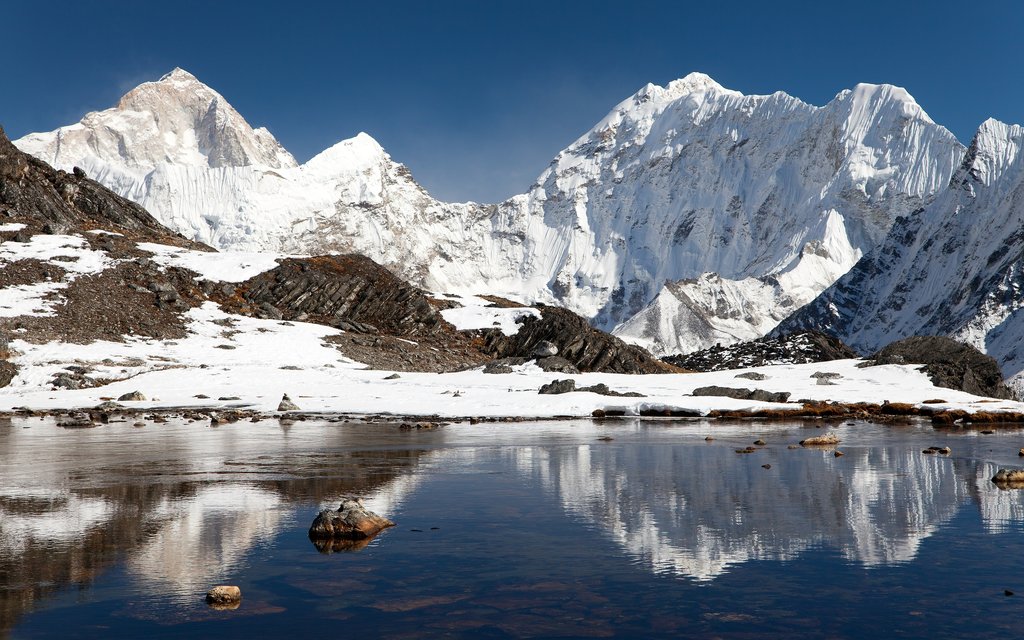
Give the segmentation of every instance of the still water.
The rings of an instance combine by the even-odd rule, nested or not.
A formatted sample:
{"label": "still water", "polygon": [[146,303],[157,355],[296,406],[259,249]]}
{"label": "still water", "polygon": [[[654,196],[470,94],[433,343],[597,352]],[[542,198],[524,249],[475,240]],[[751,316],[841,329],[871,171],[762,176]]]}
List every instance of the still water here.
{"label": "still water", "polygon": [[[66,430],[43,418],[0,422],[0,633],[14,638],[143,637],[278,637],[309,633],[385,637],[975,637],[1019,637],[1024,600],[1024,492],[999,490],[988,481],[998,467],[1018,466],[1024,432],[1013,430],[993,434],[936,432],[928,425],[841,424],[842,458],[827,449],[790,449],[786,446],[821,431],[810,425],[701,422],[573,422],[446,426],[435,431],[403,431],[392,425],[301,422],[285,427],[274,421],[208,427],[201,423],[113,424],[86,430]],[[358,552],[320,554],[305,535],[316,512],[351,494],[363,496],[368,507],[398,522]],[[244,601],[236,611],[215,611],[205,605],[202,595],[214,584],[240,585]],[[952,446],[951,456],[922,455],[931,444]],[[735,453],[759,437],[768,445],[752,454]]]}

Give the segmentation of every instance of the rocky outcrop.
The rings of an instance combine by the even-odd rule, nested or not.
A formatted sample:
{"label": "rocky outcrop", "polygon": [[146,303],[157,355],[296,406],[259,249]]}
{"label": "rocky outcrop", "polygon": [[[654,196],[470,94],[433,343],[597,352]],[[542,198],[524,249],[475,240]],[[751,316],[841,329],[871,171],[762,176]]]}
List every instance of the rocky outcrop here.
{"label": "rocky outcrop", "polygon": [[399,278],[367,257],[349,254],[283,260],[280,265],[237,286],[234,291],[213,290],[213,296],[222,298],[223,306],[240,313],[275,319],[296,320],[326,324],[357,333],[380,333],[398,336],[425,336],[454,333],[454,328],[446,322],[431,304],[423,291]]}
{"label": "rocky outcrop", "polygon": [[767,337],[723,347],[719,345],[691,354],[668,356],[663,360],[676,366],[693,371],[714,371],[780,364],[798,364],[852,358],[857,358],[858,354],[837,339],[826,334],[814,331],[802,331],[778,337]]}
{"label": "rocky outcrop", "polygon": [[893,342],[871,357],[874,364],[918,364],[936,386],[959,390],[976,395],[1011,400],[1015,395],[1003,383],[1003,375],[996,361],[973,347],[943,336],[916,336]]}
{"label": "rocky outcrop", "polygon": [[312,524],[308,534],[312,540],[335,539],[360,540],[375,536],[383,530],[396,524],[391,521],[365,509],[360,498],[352,497],[345,497],[342,501],[337,511],[325,510],[319,513]]}
{"label": "rocky outcrop", "polygon": [[550,351],[545,342],[557,348],[557,354],[583,372],[604,372],[638,374],[678,372],[675,368],[662,362],[640,347],[630,345],[611,335],[590,326],[584,318],[566,309],[548,306],[541,306],[541,317],[527,316],[522,319],[518,332],[508,337],[496,329],[485,332],[484,352],[497,358],[532,357],[541,346],[545,352]]}

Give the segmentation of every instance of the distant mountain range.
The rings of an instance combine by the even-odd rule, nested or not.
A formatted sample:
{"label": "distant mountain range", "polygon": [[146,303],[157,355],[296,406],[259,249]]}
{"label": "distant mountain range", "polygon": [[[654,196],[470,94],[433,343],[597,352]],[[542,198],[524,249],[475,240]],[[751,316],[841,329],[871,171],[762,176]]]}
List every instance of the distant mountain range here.
{"label": "distant mountain range", "polygon": [[1010,377],[1024,369],[1024,353],[1019,354],[1022,232],[1020,129],[988,121],[967,150],[949,131],[933,122],[905,90],[887,85],[858,85],[818,108],[780,92],[767,96],[744,96],[696,72],[662,87],[648,85],[627,99],[557,157],[526,192],[499,204],[437,202],[366,133],[340,142],[300,166],[266,129],[252,127],[219,94],[179,68],[159,80],[132,89],[114,108],[86,115],[80,123],[15,140],[18,147],[62,169],[78,166],[110,189],[143,205],[171,229],[224,250],[256,250],[300,253],[359,252],[430,290],[460,293],[483,292],[567,306],[599,326],[663,355],[759,337],[791,317],[782,327],[822,326],[862,349],[920,331],[955,334],[997,356]]}

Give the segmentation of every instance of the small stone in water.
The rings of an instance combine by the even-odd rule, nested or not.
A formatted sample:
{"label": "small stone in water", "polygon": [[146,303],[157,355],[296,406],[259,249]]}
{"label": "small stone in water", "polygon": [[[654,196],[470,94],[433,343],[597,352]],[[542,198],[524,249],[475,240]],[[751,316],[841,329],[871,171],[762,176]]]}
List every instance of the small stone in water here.
{"label": "small stone in water", "polygon": [[241,601],[241,592],[238,586],[221,585],[214,587],[207,592],[206,597],[207,603],[213,605],[225,605],[235,603]]}
{"label": "small stone in water", "polygon": [[763,439],[759,439],[753,442],[754,445],[763,446],[766,444],[764,440]]}

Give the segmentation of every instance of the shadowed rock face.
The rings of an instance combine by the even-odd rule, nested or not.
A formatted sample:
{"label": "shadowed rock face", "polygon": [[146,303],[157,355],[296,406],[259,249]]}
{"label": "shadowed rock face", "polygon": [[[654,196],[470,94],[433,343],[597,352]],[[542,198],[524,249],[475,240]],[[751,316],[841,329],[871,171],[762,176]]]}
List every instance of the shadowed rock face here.
{"label": "shadowed rock face", "polygon": [[946,337],[936,336],[914,336],[890,344],[871,357],[878,364],[924,364],[921,370],[926,373],[935,385],[958,390],[977,395],[1011,400],[1014,394],[1003,383],[1003,375],[995,359],[982,353],[973,347]]}
{"label": "shadowed rock face", "polygon": [[541,318],[528,316],[523,319],[520,329],[515,335],[507,336],[496,330],[490,330],[485,335],[484,351],[498,358],[531,357],[540,344],[546,341],[556,346],[560,356],[584,372],[641,373],[668,373],[679,371],[654,357],[644,349],[627,343],[609,334],[591,327],[585,319],[566,309],[546,306],[541,309]]}
{"label": "shadowed rock face", "polygon": [[30,231],[42,230],[49,233],[59,233],[71,230],[85,230],[99,226],[123,232],[139,240],[147,240],[207,250],[206,246],[189,241],[165,228],[142,207],[113,193],[78,170],[71,173],[54,169],[46,163],[20,151],[13,145],[0,127],[0,219],[5,218],[25,223]]}

